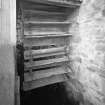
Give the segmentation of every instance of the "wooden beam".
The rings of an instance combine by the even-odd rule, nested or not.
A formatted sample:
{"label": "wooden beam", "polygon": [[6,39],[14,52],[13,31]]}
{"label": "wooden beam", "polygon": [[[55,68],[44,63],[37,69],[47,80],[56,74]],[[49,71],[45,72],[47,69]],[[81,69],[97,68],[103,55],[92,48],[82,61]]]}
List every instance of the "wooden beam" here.
{"label": "wooden beam", "polygon": [[71,33],[67,34],[48,34],[50,33],[46,34],[42,33],[40,36],[40,34],[36,35],[24,35],[25,39],[29,38],[27,39],[38,38],[49,38],[47,37],[51,38],[53,38],[56,37],[54,38],[61,37],[72,37],[72,34]]}
{"label": "wooden beam", "polygon": [[31,51],[31,53],[33,56],[36,55],[46,54],[53,53],[62,52],[66,52],[66,47],[57,47],[53,48],[43,49],[39,50],[27,50],[24,52],[24,56],[27,56],[25,57],[30,56],[30,52]]}
{"label": "wooden beam", "polygon": [[[42,58],[43,57],[54,56],[65,55],[67,53],[63,52],[56,52],[54,53],[50,53],[38,55],[32,55],[33,59]],[[30,55],[26,56],[24,56],[24,60],[29,60],[30,59]]]}
{"label": "wooden beam", "polygon": [[49,77],[55,75],[64,74],[70,72],[70,69],[68,72],[66,65],[64,66],[54,67],[50,69],[43,70],[31,72],[28,72],[24,73],[24,81],[27,82],[39,79]]}
{"label": "wooden beam", "polygon": [[[54,12],[56,11],[51,12],[38,10],[34,10],[24,9],[23,12],[24,16],[28,16],[26,15],[30,14],[28,15],[35,14],[48,15],[58,15],[56,16],[60,15],[60,16],[65,14],[62,12]],[[66,15],[68,14],[66,13],[65,13]]]}
{"label": "wooden beam", "polygon": [[46,4],[59,6],[66,7],[70,7],[68,8],[72,7],[76,7],[80,6],[80,2],[73,2],[69,0],[70,1],[62,0],[25,0],[28,1],[36,2]]}
{"label": "wooden beam", "polygon": [[56,83],[61,82],[67,81],[69,79],[64,75],[66,74],[63,74],[59,75],[55,75],[45,78],[38,79],[34,81],[26,82],[23,83],[23,90],[26,91],[34,89],[40,87],[52,84]]}
{"label": "wooden beam", "polygon": [[52,35],[57,34],[68,34],[68,32],[60,31],[47,31],[43,32],[39,31],[39,32],[35,30],[32,29],[32,30],[27,29],[29,30],[25,29],[24,31],[24,35],[41,35],[45,34],[43,35],[48,34],[54,34]]}
{"label": "wooden beam", "polygon": [[48,21],[47,23],[47,21],[43,22],[39,22],[28,20],[26,21],[24,21],[24,25],[33,25],[31,24],[39,25],[43,24],[54,25],[69,25],[73,23],[68,21],[64,22],[52,22]]}
{"label": "wooden beam", "polygon": [[[27,47],[25,48],[30,47],[35,46],[33,47],[38,46],[42,46],[40,47],[45,46],[55,46],[56,47],[65,46],[66,44],[65,40],[69,38],[63,37],[64,38],[60,37],[52,37],[54,38],[50,37],[41,38],[37,38],[33,37],[35,38],[25,38],[23,42],[24,44],[24,48]],[[36,34],[38,35],[37,32]],[[41,33],[44,34],[46,33]],[[47,34],[48,34],[48,33],[47,32]],[[50,34],[50,33],[49,32],[49,34]],[[57,33],[56,32],[56,34],[57,34]]]}
{"label": "wooden beam", "polygon": [[50,59],[46,60],[44,60],[36,61],[32,63],[28,62],[27,64],[26,62],[24,63],[25,69],[31,68],[35,69],[34,68],[40,67],[44,67],[44,65],[47,67],[51,66],[51,64],[57,65],[59,63],[64,62],[68,62],[70,60],[65,56],[61,58]]}

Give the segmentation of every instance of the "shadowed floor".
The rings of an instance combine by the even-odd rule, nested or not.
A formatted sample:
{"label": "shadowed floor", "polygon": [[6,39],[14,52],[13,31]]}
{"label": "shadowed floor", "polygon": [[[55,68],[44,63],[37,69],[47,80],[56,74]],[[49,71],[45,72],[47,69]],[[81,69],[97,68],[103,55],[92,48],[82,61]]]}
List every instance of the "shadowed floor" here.
{"label": "shadowed floor", "polygon": [[74,99],[70,99],[69,101],[64,90],[64,87],[60,84],[54,84],[52,85],[47,86],[32,90],[33,91],[23,92],[22,91],[21,105],[36,105],[34,104],[39,105],[79,105],[79,103],[74,101]]}

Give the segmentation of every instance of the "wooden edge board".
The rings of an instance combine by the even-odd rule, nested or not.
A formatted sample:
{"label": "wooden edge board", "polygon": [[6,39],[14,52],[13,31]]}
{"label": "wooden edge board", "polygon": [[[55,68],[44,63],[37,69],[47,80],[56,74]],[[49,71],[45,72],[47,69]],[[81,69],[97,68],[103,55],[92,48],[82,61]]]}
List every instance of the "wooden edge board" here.
{"label": "wooden edge board", "polygon": [[48,21],[40,22],[32,21],[28,20],[30,21],[24,21],[24,25],[39,25],[43,24],[43,25],[47,24],[51,25],[49,24],[54,25],[59,25],[57,24],[62,25],[68,25],[72,23],[72,22],[67,21],[65,22],[46,22]]}
{"label": "wooden edge board", "polygon": [[32,56],[33,55],[37,55],[46,54],[57,52],[63,52],[64,51],[65,52],[66,51],[66,47],[65,46],[63,47],[50,48],[46,49],[36,50],[28,50],[24,51],[24,56],[29,56],[30,55],[30,51],[31,51]]}
{"label": "wooden edge board", "polygon": [[31,81],[42,78],[49,77],[53,75],[63,74],[66,73],[70,72],[70,70],[68,70],[66,66],[62,66],[54,68],[43,70],[31,72],[28,72],[24,73],[24,81],[26,82]]}
{"label": "wooden edge board", "polygon": [[61,2],[57,0],[26,0],[29,1],[36,2],[46,4],[59,6],[66,7],[70,7],[68,8],[73,7],[81,6],[80,5],[81,3],[72,2],[72,1],[67,2],[62,0]]}
{"label": "wooden edge board", "polygon": [[63,58],[58,58],[45,60],[36,61],[31,64],[29,61],[28,63],[24,62],[25,69],[26,68],[36,67],[39,66],[39,67],[42,66],[47,65],[54,64],[62,62],[64,62],[68,61],[68,57],[66,56],[61,57]]}
{"label": "wooden edge board", "polygon": [[42,35],[38,34],[36,35],[24,35],[25,40],[26,39],[29,38],[31,39],[32,38],[41,38],[52,37],[50,38],[59,37],[71,37],[73,35],[71,34],[40,34]]}
{"label": "wooden edge board", "polygon": [[[42,58],[42,57],[55,56],[63,55],[67,54],[63,51],[64,52],[58,52],[46,54],[36,55],[37,54],[33,55],[32,54],[33,59]],[[24,54],[24,60],[29,60],[30,59],[30,55],[25,56]]]}
{"label": "wooden edge board", "polygon": [[41,87],[52,84],[62,82],[69,80],[68,79],[65,74],[62,74],[58,75],[54,75],[49,77],[38,79],[33,81],[27,82],[23,82],[23,90],[26,91],[30,90]]}
{"label": "wooden edge board", "polygon": [[29,9],[31,10],[27,9],[24,9],[23,11],[23,15],[30,13],[28,14],[32,13],[33,14],[37,13],[38,14],[42,14],[55,15],[65,15],[66,14],[67,16],[67,13],[59,12],[53,12],[55,11],[52,12],[39,10],[35,10]]}
{"label": "wooden edge board", "polygon": [[53,35],[51,34],[55,35],[60,34],[58,35],[62,34],[66,34],[68,32],[59,32],[61,31],[57,32],[53,31],[51,32],[47,31],[49,32],[33,32],[25,30],[24,29],[24,34],[25,36],[32,35],[32,36],[35,35],[43,35],[47,34],[48,36],[48,34]]}
{"label": "wooden edge board", "polygon": [[70,61],[68,60],[69,61],[64,61],[60,62],[52,63],[44,65],[36,66],[31,67],[27,68],[25,66],[24,70],[25,72],[29,72],[30,70],[35,71],[41,70],[53,67],[61,66],[66,64]]}

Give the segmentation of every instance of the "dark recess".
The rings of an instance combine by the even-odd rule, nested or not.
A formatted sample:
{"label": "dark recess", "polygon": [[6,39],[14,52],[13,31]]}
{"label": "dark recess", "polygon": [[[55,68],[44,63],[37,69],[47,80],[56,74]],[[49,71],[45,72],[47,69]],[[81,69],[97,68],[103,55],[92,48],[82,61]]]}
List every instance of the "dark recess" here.
{"label": "dark recess", "polygon": [[61,84],[63,83],[57,83],[52,85],[51,85],[35,89],[30,91],[24,92],[21,93],[21,105],[79,105],[79,102],[75,101],[73,98],[69,98],[68,100],[67,95],[67,94],[65,90],[63,85]]}

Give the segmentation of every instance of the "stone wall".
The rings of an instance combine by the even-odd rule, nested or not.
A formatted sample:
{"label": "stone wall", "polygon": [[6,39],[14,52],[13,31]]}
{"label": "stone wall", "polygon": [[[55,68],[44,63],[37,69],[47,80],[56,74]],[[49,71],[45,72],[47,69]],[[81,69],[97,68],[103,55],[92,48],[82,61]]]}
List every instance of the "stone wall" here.
{"label": "stone wall", "polygon": [[69,97],[73,96],[76,100],[80,101],[80,105],[105,105],[105,0],[84,0],[81,6],[79,11],[79,15],[77,19],[77,23],[74,24],[72,28],[73,37],[71,43],[70,42],[70,47],[72,50],[72,52],[70,54],[70,60],[71,58],[70,66],[71,71],[72,69],[72,74],[69,75],[70,81],[66,82],[66,88]]}

